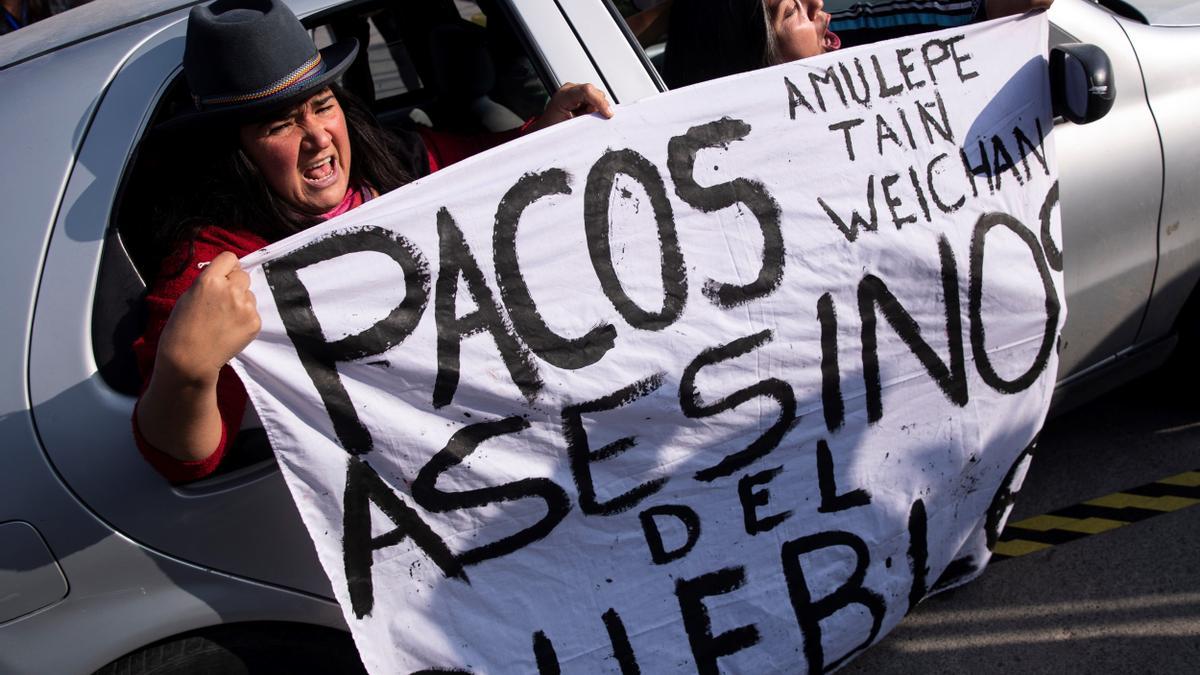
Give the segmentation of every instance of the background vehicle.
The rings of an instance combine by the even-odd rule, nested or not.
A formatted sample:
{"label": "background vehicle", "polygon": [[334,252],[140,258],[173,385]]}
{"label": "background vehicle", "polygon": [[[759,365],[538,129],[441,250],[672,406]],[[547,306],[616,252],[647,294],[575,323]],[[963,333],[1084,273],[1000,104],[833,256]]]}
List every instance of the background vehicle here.
{"label": "background vehicle", "polygon": [[[155,157],[138,151],[148,130],[176,96],[188,1],[95,2],[0,39],[0,112],[6,123],[0,131],[0,197],[6,205],[0,298],[9,318],[0,334],[0,440],[0,672],[88,672],[157,641],[192,632],[215,643],[246,645],[278,656],[306,645],[345,644],[342,618],[278,472],[269,458],[186,487],[171,488],[139,458],[128,424],[136,387],[127,345],[138,330],[137,232],[148,216],[137,204],[141,177],[153,174]],[[1117,101],[1106,118],[1088,126],[1058,126],[1070,317],[1062,346],[1062,390],[1077,400],[1162,361],[1182,323],[1197,318],[1185,310],[1200,273],[1200,127],[1192,119],[1200,91],[1200,28],[1154,26],[1120,2],[1121,15],[1082,0],[1056,0],[1054,41],[1093,42],[1108,52],[1116,75]],[[502,31],[487,39],[486,59],[454,64],[398,58],[388,48],[372,50],[370,93],[384,122],[425,121],[444,126],[502,126],[526,114],[520,107],[565,81],[598,83],[618,103],[632,102],[663,89],[654,67],[606,0],[509,0],[406,3],[296,0],[290,4],[316,31],[368,29],[374,41],[389,33],[382,10],[430,30],[449,21],[471,46],[471,23]],[[1183,8],[1177,17],[1151,15],[1153,23],[1200,23]],[[307,625],[309,629],[281,642],[278,628]]]}

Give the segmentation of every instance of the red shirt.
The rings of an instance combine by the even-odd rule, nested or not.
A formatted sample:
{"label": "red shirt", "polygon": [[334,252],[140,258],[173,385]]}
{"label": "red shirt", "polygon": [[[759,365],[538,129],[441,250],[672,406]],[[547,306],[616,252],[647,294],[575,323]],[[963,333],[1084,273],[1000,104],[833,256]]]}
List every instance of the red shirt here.
{"label": "red shirt", "polygon": [[[144,301],[147,308],[146,330],[133,346],[143,380],[143,392],[150,380],[161,334],[179,297],[187,291],[205,266],[223,251],[231,251],[240,258],[272,242],[247,229],[214,225],[202,228],[192,245],[185,244],[168,257]],[[135,405],[132,423],[135,441],[143,456],[172,483],[182,483],[206,477],[217,468],[241,425],[248,397],[244,387],[231,367],[227,365],[220,370],[217,386],[217,399],[222,428],[221,439],[216,449],[208,458],[198,461],[181,461],[163,452],[149,443],[140,432]],[[501,133],[462,136],[422,130],[421,134],[431,171],[435,171],[526,133],[533,119],[520,128]],[[362,205],[364,198],[359,190],[350,189],[341,205],[319,218],[323,221]],[[162,273],[181,270],[176,276],[166,276]]]}
{"label": "red shirt", "polygon": [[[184,265],[182,272],[173,278],[159,275],[144,301],[147,309],[146,331],[134,343],[133,347],[142,377],[143,392],[150,381],[161,334],[179,297],[190,288],[204,266],[223,251],[231,251],[240,258],[268,244],[267,240],[247,230],[208,226],[199,231],[191,251],[185,245],[163,263],[162,270],[175,270]],[[133,420],[133,433],[139,449],[144,457],[173,484],[199,479],[212,473],[221,461],[230,442],[239,429],[248,398],[244,387],[230,366],[226,365],[220,370],[217,387],[217,401],[221,420],[222,434],[217,448],[207,459],[198,461],[181,461],[157,449],[142,436],[137,421],[137,409],[135,405]]]}

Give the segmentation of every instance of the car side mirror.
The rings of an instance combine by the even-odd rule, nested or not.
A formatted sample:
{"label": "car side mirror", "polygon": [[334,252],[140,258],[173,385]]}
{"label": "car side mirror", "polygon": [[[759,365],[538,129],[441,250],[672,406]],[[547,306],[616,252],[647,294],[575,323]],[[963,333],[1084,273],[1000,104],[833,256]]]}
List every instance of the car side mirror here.
{"label": "car side mirror", "polygon": [[1049,67],[1053,113],[1077,124],[1086,124],[1102,118],[1109,112],[1115,99],[1115,85],[1111,63],[1106,53],[1096,45],[1081,43],[1068,43],[1053,47],[1050,52]]}

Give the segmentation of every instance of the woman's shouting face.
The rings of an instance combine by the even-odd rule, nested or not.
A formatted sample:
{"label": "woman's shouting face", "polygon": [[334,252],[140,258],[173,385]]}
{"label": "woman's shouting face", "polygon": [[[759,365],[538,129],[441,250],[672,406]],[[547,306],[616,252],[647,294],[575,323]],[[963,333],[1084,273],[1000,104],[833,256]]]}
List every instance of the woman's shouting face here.
{"label": "woman's shouting face", "polygon": [[243,125],[240,130],[240,146],[261,173],[269,188],[279,197],[300,212],[315,215],[327,212],[340,204],[349,186],[351,151],[345,116],[333,92],[328,87],[298,105],[267,121]]}

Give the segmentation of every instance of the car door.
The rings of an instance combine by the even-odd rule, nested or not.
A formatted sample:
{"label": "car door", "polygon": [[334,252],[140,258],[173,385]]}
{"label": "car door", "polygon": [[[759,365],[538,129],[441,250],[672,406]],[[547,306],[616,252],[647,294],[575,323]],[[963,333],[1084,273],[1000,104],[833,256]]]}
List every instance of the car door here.
{"label": "car door", "polygon": [[[1196,118],[1200,97],[1200,5],[1138,2],[1139,7],[1160,7],[1164,16],[1150,15],[1148,24],[1122,18],[1117,21],[1128,35],[1145,74],[1145,94],[1159,129],[1164,169],[1163,199],[1160,218],[1159,259],[1153,298],[1139,337],[1140,342],[1155,340],[1177,327],[1177,318],[1190,298],[1194,302],[1181,319],[1190,323],[1184,337],[1195,337],[1197,320],[1194,290],[1200,280],[1200,124]],[[1180,348],[1194,350],[1196,346],[1188,344]]]}
{"label": "car door", "polygon": [[1060,30],[1057,39],[1091,43],[1102,47],[1112,62],[1117,95],[1113,107],[1104,118],[1084,126],[1061,122],[1055,125],[1059,161],[1065,279],[1068,313],[1061,341],[1059,382],[1103,365],[1135,344],[1153,287],[1157,254],[1158,217],[1163,180],[1162,159],[1156,124],[1148,105],[1139,61],[1115,16],[1103,7],[1079,0],[1058,0],[1050,9],[1050,19]]}

